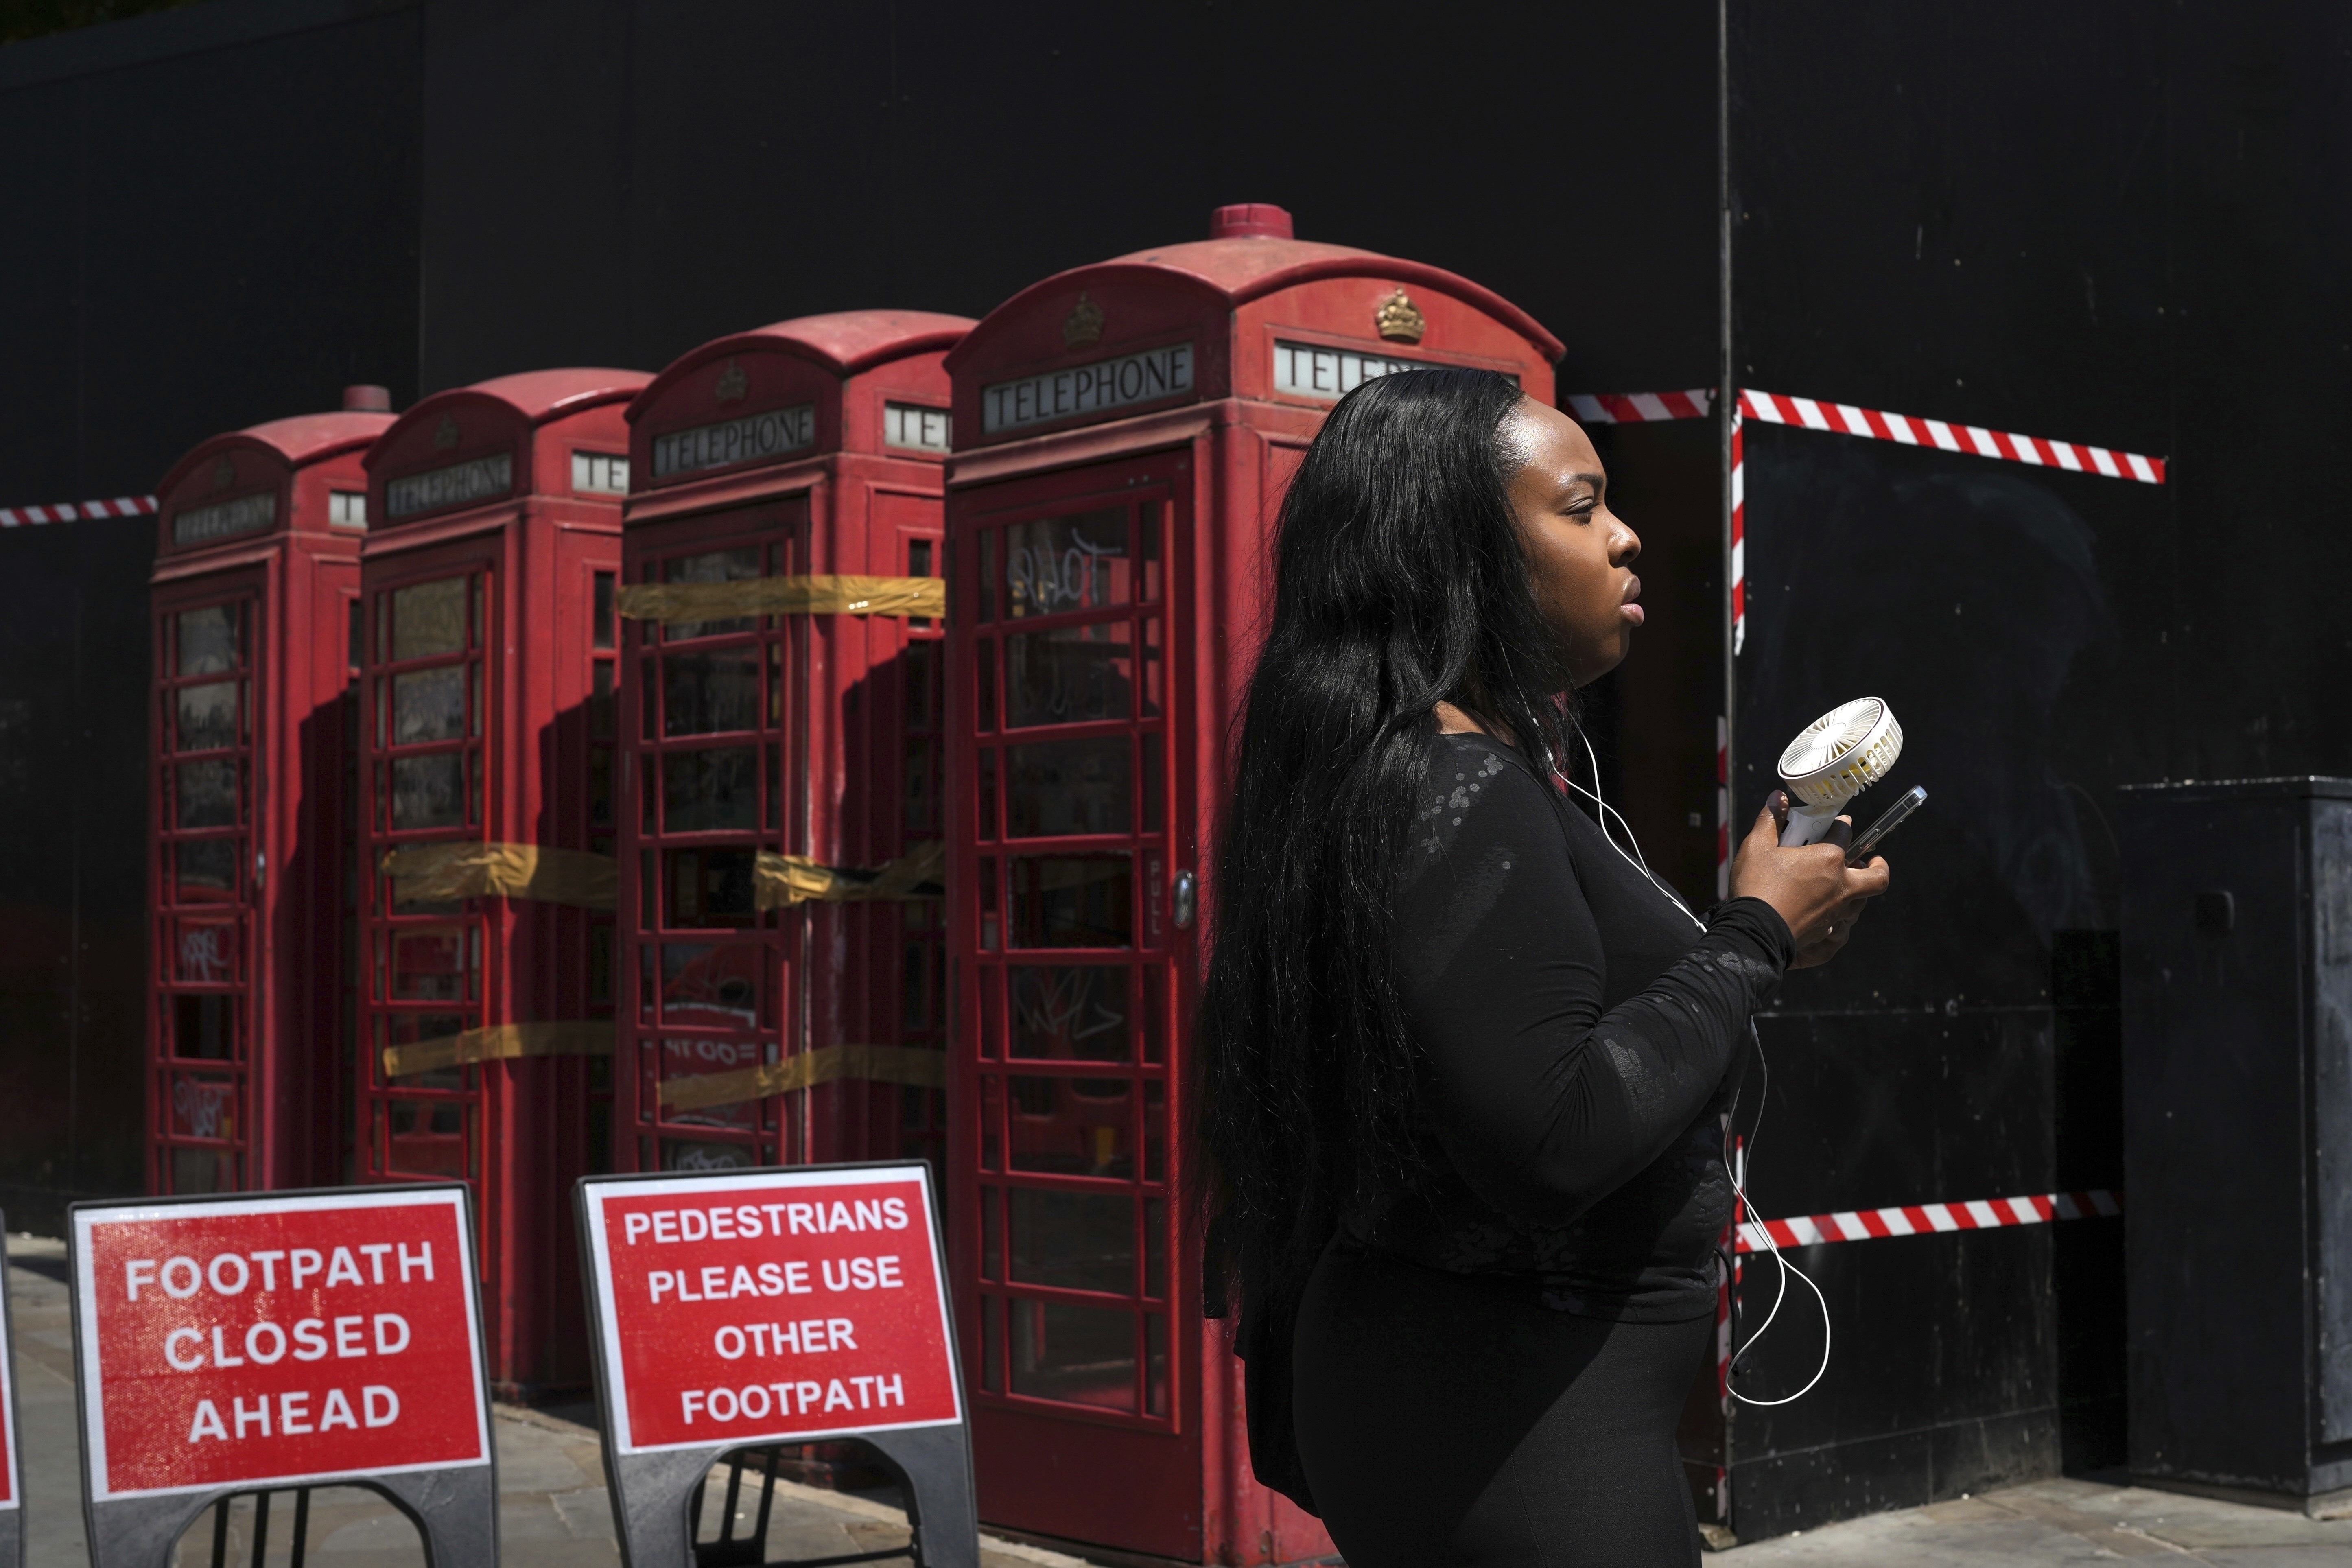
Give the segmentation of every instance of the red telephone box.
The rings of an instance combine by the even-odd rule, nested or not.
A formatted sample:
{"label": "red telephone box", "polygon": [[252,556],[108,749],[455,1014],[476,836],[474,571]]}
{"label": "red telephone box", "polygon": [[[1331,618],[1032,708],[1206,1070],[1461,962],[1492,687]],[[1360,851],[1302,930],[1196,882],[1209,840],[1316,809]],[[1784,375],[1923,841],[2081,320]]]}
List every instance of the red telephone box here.
{"label": "red telephone box", "polygon": [[703,344],[664,371],[630,406],[632,483],[624,539],[622,906],[621,1109],[628,1168],[677,1170],[944,1153],[946,994],[940,869],[943,739],[941,513],[950,395],[942,357],[972,323],[929,312],[869,310],[790,321]]}
{"label": "red telephone box", "polygon": [[504,377],[432,395],[404,414],[367,454],[370,529],[360,566],[364,609],[362,812],[366,867],[358,1134],[363,1179],[461,1178],[478,1195],[491,1378],[509,1394],[584,1384],[589,1376],[567,1189],[577,1176],[611,1168],[617,651],[614,609],[628,458],[624,407],[649,378],[630,371],[566,368]]}
{"label": "red telephone box", "polygon": [[1185,1049],[1200,961],[1196,902],[1226,745],[1264,605],[1269,537],[1281,490],[1330,405],[1360,380],[1426,363],[1492,367],[1549,403],[1560,343],[1523,312],[1475,284],[1429,266],[1294,238],[1279,207],[1221,208],[1208,241],[1169,246],[1064,273],[1029,288],[986,317],[950,357],[958,445],[950,468],[950,949],[961,985],[951,1091],[952,1254],[972,1395],[982,1517],[1020,1530],[1187,1562],[1281,1563],[1330,1549],[1317,1521],[1254,1483],[1226,1326],[1201,1319],[1197,1243],[1179,1216]]}
{"label": "red telephone box", "polygon": [[307,1186],[345,1179],[341,1087],[353,1026],[345,976],[358,899],[351,833],[354,805],[348,747],[366,449],[393,420],[383,388],[351,387],[342,411],[289,418],[208,439],[184,456],[161,484],[159,561],[152,574],[156,827],[150,863],[153,964],[149,1016],[150,1191],[181,1194]]}

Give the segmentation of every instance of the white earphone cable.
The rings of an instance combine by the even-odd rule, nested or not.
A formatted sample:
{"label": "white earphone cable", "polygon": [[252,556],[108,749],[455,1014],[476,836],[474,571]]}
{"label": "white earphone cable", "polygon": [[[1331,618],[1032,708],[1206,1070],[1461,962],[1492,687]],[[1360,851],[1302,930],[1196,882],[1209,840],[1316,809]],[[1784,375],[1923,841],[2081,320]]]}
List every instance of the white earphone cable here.
{"label": "white earphone cable", "polygon": [[[1741,1403],[1759,1408],[1790,1405],[1812,1390],[1825,1374],[1831,1358],[1832,1325],[1823,1293],[1806,1273],[1785,1258],[1762,1220],[1750,1221],[1778,1268],[1776,1296],[1764,1321],[1735,1352],[1726,1375],[1726,1391]],[[1792,1275],[1814,1294],[1822,1313],[1824,1341],[1821,1362],[1812,1376],[1795,1393],[1778,1399],[1759,1399],[1746,1395],[1731,1385],[1732,1368],[1760,1342],[1772,1326],[1785,1300],[1789,1278]],[[1577,784],[1565,769],[1555,768],[1556,775],[1570,789],[1592,802],[1599,810],[1599,825],[1611,847],[1705,932],[1705,923],[1675,891],[1649,870],[1629,823],[1597,794],[1600,779],[1597,754],[1580,727],[1577,735],[1585,747],[1595,787],[1590,790]],[[1752,1021],[1749,1026],[1759,1062],[1760,1079],[1758,1117],[1738,1160],[1728,1146],[1724,1150],[1727,1171],[1741,1212],[1752,1212],[1755,1205],[1743,1188],[1746,1158],[1757,1146],[1769,1092],[1769,1068]],[[1608,826],[1612,816],[1633,847],[1630,853],[1617,840]],[[1739,1097],[1737,1092],[1726,1125],[1727,1141],[1736,1121]]]}
{"label": "white earphone cable", "polygon": [[[1764,1322],[1735,1351],[1726,1370],[1726,1390],[1734,1398],[1751,1406],[1769,1407],[1791,1404],[1811,1391],[1825,1373],[1831,1359],[1832,1324],[1825,1300],[1817,1283],[1784,1258],[1763,1220],[1748,1221],[1779,1268],[1775,1299]],[[1822,1316],[1824,1342],[1820,1365],[1805,1384],[1795,1393],[1779,1399],[1759,1399],[1742,1394],[1730,1384],[1738,1364],[1769,1331],[1782,1303],[1790,1273],[1814,1293]],[[1748,1136],[1746,1148],[1735,1161],[1733,1150],[1725,1149],[1727,1169],[1741,1212],[1753,1212],[1754,1206],[1742,1184],[1748,1152],[1751,1152],[1760,1138],[1760,1128],[1769,1096],[1769,1065],[1759,1037],[1750,1023],[1751,1040],[1756,1048],[1761,1079],[1757,1121]],[[1737,1093],[1726,1123],[1727,1139],[1735,1121],[1739,1099]]]}

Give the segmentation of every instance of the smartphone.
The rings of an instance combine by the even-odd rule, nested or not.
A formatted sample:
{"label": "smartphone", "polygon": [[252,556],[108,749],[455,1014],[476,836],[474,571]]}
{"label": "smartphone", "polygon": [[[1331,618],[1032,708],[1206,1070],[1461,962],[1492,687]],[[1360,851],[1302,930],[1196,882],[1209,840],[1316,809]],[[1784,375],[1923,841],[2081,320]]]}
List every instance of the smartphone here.
{"label": "smartphone", "polygon": [[1921,786],[1914,786],[1853,839],[1847,854],[1847,865],[1855,868],[1866,865],[1882,842],[1927,800],[1927,791]]}

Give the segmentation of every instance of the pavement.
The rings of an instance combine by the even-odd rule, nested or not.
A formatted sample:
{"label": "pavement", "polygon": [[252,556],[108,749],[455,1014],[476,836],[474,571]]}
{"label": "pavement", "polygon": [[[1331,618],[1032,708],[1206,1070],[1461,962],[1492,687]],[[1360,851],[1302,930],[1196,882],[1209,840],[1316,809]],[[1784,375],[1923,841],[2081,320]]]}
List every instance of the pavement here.
{"label": "pavement", "polygon": [[[1830,1568],[2067,1568],[2142,1558],[2234,1568],[2352,1568],[2352,1519],[2315,1521],[2293,1511],[2066,1478],[1850,1521],[1708,1554],[1707,1568],[1800,1564]],[[62,1242],[12,1235],[7,1241],[25,1462],[29,1568],[86,1568]],[[620,1568],[595,1430],[564,1413],[499,1407],[495,1424],[500,1497],[500,1559],[503,1568]],[[761,1562],[776,1563],[902,1549],[908,1538],[905,1516],[886,1493],[858,1495],[778,1481]],[[374,1493],[343,1487],[312,1493],[305,1561],[320,1568],[425,1568],[416,1531]],[[255,1557],[256,1503],[240,1498],[230,1508],[222,1562],[242,1568],[291,1568],[290,1501],[281,1493],[272,1503],[262,1555]],[[1082,1559],[982,1535],[982,1568],[1079,1568]],[[215,1519],[209,1512],[181,1542],[176,1568],[211,1568]],[[724,1489],[707,1488],[700,1539],[716,1539]],[[757,1492],[748,1485],[739,1500],[737,1534],[748,1534],[757,1516]]]}

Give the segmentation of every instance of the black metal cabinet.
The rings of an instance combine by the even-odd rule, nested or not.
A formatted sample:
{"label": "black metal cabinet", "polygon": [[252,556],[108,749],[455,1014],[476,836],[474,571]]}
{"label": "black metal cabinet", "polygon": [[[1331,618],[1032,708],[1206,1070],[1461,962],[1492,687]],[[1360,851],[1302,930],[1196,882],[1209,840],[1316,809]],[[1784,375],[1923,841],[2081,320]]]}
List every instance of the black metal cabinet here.
{"label": "black metal cabinet", "polygon": [[2352,779],[2310,777],[2140,786],[2123,791],[2121,813],[2130,1467],[2140,1477],[2312,1499],[2352,1489]]}

